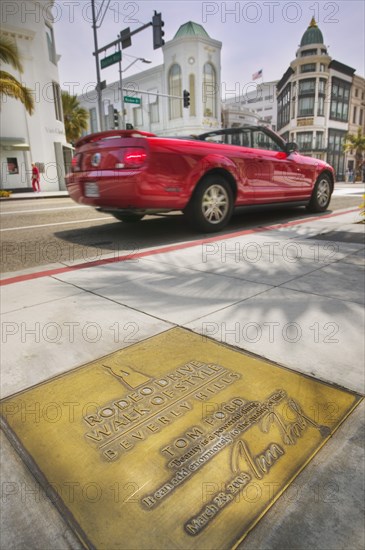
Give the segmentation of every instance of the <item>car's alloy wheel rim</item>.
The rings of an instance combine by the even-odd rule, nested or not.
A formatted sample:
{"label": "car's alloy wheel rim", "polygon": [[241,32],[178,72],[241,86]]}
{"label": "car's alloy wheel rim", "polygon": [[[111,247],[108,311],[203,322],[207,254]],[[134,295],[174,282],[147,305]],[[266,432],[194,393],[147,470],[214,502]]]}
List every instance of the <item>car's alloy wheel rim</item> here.
{"label": "car's alloy wheel rim", "polygon": [[318,186],[317,193],[317,198],[318,204],[322,207],[326,206],[329,200],[330,196],[330,186],[328,181],[324,179],[320,181]]}
{"label": "car's alloy wheel rim", "polygon": [[202,203],[202,209],[204,217],[209,223],[214,224],[218,224],[224,219],[227,214],[229,207],[229,198],[228,194],[226,190],[223,186],[216,184],[208,187],[203,196]]}

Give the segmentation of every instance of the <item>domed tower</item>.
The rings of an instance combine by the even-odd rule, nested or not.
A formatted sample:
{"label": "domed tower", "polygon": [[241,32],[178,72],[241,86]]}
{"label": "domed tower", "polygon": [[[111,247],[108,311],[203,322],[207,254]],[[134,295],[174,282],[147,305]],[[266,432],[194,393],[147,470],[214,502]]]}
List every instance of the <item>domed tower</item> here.
{"label": "domed tower", "polygon": [[314,17],[313,16],[309,26],[303,35],[300,45],[301,48],[307,46],[315,44],[318,45],[324,45],[323,37],[322,33],[318,27]]}
{"label": "domed tower", "polygon": [[190,94],[190,108],[183,109],[181,99],[169,99],[167,123],[166,127],[178,132],[180,128],[186,133],[194,133],[201,132],[202,128],[206,130],[217,128],[221,126],[221,110],[220,93],[221,71],[221,51],[222,43],[210,37],[202,25],[191,21],[180,26],[173,39],[166,43],[163,50],[167,94],[174,96],[181,96],[184,90],[188,90]]}
{"label": "domed tower", "polygon": [[278,130],[285,139],[298,142],[300,152],[330,162],[336,169],[339,178],[344,175],[344,157],[342,147],[344,137],[348,129],[350,91],[354,69],[332,59],[328,54],[323,35],[313,17],[302,37],[294,59],[277,85],[278,117]]}

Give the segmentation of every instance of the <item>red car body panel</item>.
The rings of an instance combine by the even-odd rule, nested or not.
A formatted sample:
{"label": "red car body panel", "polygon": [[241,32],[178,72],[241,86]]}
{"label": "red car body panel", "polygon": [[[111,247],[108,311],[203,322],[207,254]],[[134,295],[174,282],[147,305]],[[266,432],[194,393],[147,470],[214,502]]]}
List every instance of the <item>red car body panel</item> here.
{"label": "red car body panel", "polygon": [[147,211],[183,210],[189,202],[197,186],[204,176],[214,171],[224,174],[232,182],[235,198],[235,206],[301,201],[309,201],[314,186],[319,174],[326,171],[334,184],[334,172],[331,166],[322,161],[301,155],[295,151],[288,153],[283,150],[277,151],[202,141],[198,139],[163,138],[145,132],[116,130],[87,136],[78,141],[71,171],[65,179],[70,196],[77,202],[106,210]]}

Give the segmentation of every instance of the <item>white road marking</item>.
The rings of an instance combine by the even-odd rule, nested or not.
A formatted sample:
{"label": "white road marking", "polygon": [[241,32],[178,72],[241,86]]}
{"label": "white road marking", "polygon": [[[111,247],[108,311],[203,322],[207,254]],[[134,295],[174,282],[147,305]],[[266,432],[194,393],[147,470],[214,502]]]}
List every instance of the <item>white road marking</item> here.
{"label": "white road marking", "polygon": [[20,214],[27,213],[46,212],[53,211],[66,210],[82,208],[92,208],[92,207],[85,205],[71,205],[68,207],[62,207],[48,208],[32,210],[12,211],[4,212],[0,212],[0,215]]}
{"label": "white road marking", "polygon": [[335,189],[333,193],[333,195],[338,196],[343,196],[347,195],[356,196],[364,194],[364,190],[360,189],[356,189],[347,188],[343,189]]}
{"label": "white road marking", "polygon": [[0,232],[11,231],[22,230],[38,228],[56,226],[69,224],[84,223],[107,220],[112,220],[111,216],[107,216],[109,217],[103,217],[99,218],[89,219],[70,221],[61,222],[46,224],[28,226],[18,227],[0,229]]}

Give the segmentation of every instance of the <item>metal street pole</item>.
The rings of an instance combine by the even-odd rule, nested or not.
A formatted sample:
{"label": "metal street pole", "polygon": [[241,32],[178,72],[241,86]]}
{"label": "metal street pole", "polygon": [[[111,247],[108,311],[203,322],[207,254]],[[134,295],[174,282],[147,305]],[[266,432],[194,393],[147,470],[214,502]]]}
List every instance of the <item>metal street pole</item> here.
{"label": "metal street pole", "polygon": [[[122,81],[122,55],[119,61],[119,89],[121,96],[121,129],[125,129],[125,125],[124,106],[124,97]],[[121,45],[119,41],[119,51],[121,51]]]}
{"label": "metal street pole", "polygon": [[96,63],[97,86],[96,86],[99,117],[100,130],[102,131],[105,129],[104,118],[104,113],[102,99],[101,81],[100,74],[100,68],[98,47],[97,32],[96,16],[95,7],[95,0],[91,0],[92,6],[92,18],[93,24],[92,24],[94,39],[94,46],[95,52],[94,52]]}

